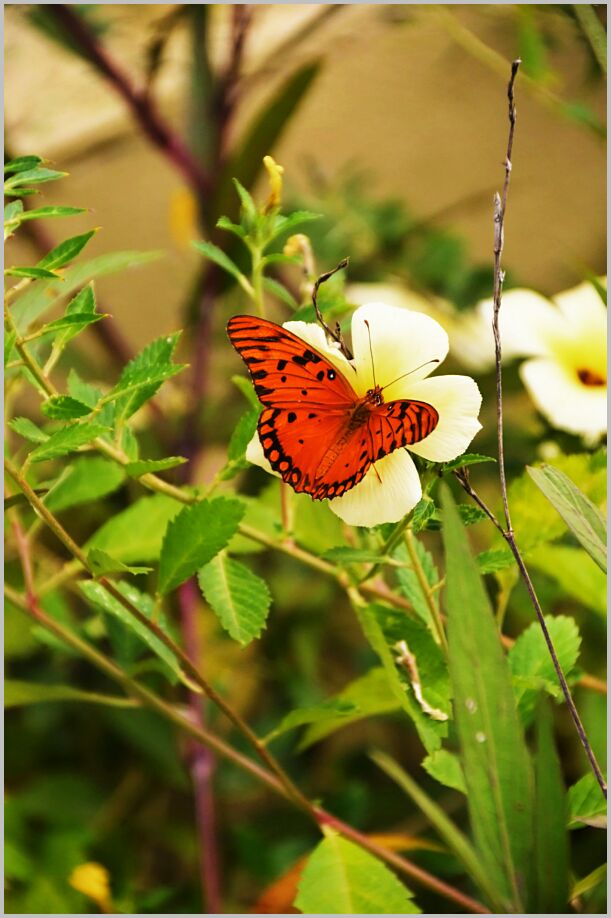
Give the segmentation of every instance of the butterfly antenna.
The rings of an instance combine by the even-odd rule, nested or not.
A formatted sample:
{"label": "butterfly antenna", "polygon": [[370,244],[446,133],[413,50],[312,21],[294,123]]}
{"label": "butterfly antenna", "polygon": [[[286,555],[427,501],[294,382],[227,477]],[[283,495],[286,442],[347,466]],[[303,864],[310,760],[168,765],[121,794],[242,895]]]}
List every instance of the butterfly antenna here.
{"label": "butterfly antenna", "polygon": [[321,285],[339,271],[347,267],[350,259],[346,257],[333,269],[319,276],[315,282],[312,292],[312,301],[318,322],[324,330],[328,339],[332,339],[339,344],[343,354],[351,361],[353,356],[344,342],[339,325],[338,323],[335,330],[331,329],[325,321],[318,305],[318,290]]}
{"label": "butterfly antenna", "polygon": [[401,375],[386,385],[381,389],[385,389],[391,386],[398,381],[426,366],[431,363],[435,364],[439,364],[441,361],[438,359],[432,359],[427,361],[410,371],[406,373]]}
{"label": "butterfly antenna", "polygon": [[375,374],[375,364],[373,354],[371,336],[370,328],[368,320],[365,319],[364,322],[367,328],[368,334],[370,355],[371,357],[372,371],[373,375],[374,389],[377,389],[377,386]]}

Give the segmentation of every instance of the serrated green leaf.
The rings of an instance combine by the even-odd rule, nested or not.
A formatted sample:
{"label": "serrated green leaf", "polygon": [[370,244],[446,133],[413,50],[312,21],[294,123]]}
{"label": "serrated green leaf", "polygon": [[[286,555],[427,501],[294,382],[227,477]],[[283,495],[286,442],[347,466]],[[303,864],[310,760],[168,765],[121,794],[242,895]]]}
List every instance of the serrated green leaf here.
{"label": "serrated green leaf", "polygon": [[495,458],[479,454],[471,454],[467,453],[449,462],[443,464],[443,471],[449,471],[468,466],[473,464],[477,464],[485,462],[496,462]]}
{"label": "serrated green leaf", "polygon": [[93,409],[97,404],[101,398],[102,394],[100,390],[81,379],[76,371],[72,368],[69,372],[67,385],[69,394],[78,401],[81,401]]}
{"label": "serrated green leaf", "polygon": [[163,541],[159,569],[159,591],[164,594],[175,588],[214,558],[216,554],[224,548],[235,533],[244,513],[245,507],[239,500],[229,498],[219,497],[211,500],[205,500],[184,508],[168,525]]}
{"label": "serrated green leaf", "polygon": [[569,866],[568,838],[566,828],[567,802],[560,764],[554,742],[552,718],[548,700],[541,698],[537,712],[536,729],[535,784],[535,844],[536,886],[535,911],[540,914],[562,914],[567,911]]}
{"label": "serrated green leaf", "polygon": [[[397,569],[396,575],[401,594],[410,601],[419,617],[431,628],[433,627],[430,609],[424,592],[417,575],[411,566]],[[431,554],[426,549],[420,540],[416,539],[412,542],[430,588],[437,584],[440,578]],[[399,545],[393,553],[393,557],[405,564],[410,564],[410,559],[405,545]]]}
{"label": "serrated green leaf", "polygon": [[222,249],[212,243],[204,241],[195,241],[191,244],[207,258],[219,266],[230,275],[235,278],[245,291],[250,293],[252,290],[250,283],[246,277],[237,266]]}
{"label": "serrated green leaf", "polygon": [[[518,638],[508,654],[508,659],[512,675],[516,677],[515,690],[521,716],[528,722],[533,711],[539,691],[549,685],[553,689],[558,688],[558,679],[542,632],[538,622],[533,622]],[[577,625],[572,618],[565,616],[545,616],[545,621],[560,664],[565,676],[570,676],[578,660],[581,639]]]}
{"label": "serrated green leaf", "polygon": [[271,596],[265,581],[241,563],[227,556],[226,552],[220,552],[215,558],[198,571],[198,582],[204,596],[224,628],[232,638],[245,646],[260,635],[265,626],[271,603]]}
{"label": "serrated green leaf", "polygon": [[38,462],[56,458],[71,453],[107,432],[107,428],[103,425],[92,423],[75,423],[62,428],[54,433],[42,444],[34,449],[30,454],[31,462]]}
{"label": "serrated green leaf", "polygon": [[305,732],[297,749],[302,750],[319,741],[337,730],[366,717],[394,712],[400,707],[383,667],[376,667],[363,676],[351,682],[330,701],[352,706],[352,713],[346,713],[346,707],[340,716],[328,716],[311,724]]}
{"label": "serrated green leaf", "polygon": [[[174,655],[158,637],[154,634],[132,614],[100,584],[94,581],[80,581],[79,587],[86,600],[95,607],[117,618],[125,626],[133,632],[165,665],[171,676],[171,682],[182,676],[180,668]],[[168,629],[162,612],[156,608],[152,598],[136,589],[133,585],[125,582],[118,581],[115,586],[140,612],[148,618],[155,618],[156,623],[163,629]]]}
{"label": "serrated green leaf", "polygon": [[311,854],[299,880],[298,892],[294,905],[305,914],[333,914],[348,915],[377,914],[411,914],[421,912],[411,899],[412,894],[383,863],[359,847],[336,834],[329,832]]}
{"label": "serrated green leaf", "polygon": [[60,701],[75,701],[121,707],[134,707],[138,704],[135,700],[119,696],[107,695],[85,691],[66,685],[36,683],[19,680],[7,679],[4,684],[4,704],[6,708],[17,707],[33,704]]}
{"label": "serrated green leaf", "polygon": [[149,399],[156,393],[162,383],[184,369],[184,365],[172,364],[171,360],[181,332],[177,332],[172,335],[160,337],[148,345],[125,366],[117,383],[104,398],[105,403],[116,402],[116,419],[126,419],[132,415]]}
{"label": "serrated green leaf", "polygon": [[455,718],[468,797],[470,819],[476,845],[483,866],[507,911],[523,912],[532,899],[532,849],[533,845],[532,776],[529,758],[516,708],[508,665],[503,653],[494,617],[451,494],[446,484],[441,489],[443,532],[446,566],[446,605],[448,620],[449,667],[454,699]]}
{"label": "serrated green leaf", "polygon": [[465,795],[467,792],[463,772],[460,760],[456,754],[446,749],[442,748],[427,756],[422,762],[422,767],[436,780],[443,785],[459,791]]}
{"label": "serrated green leaf", "polygon": [[[465,867],[471,878],[480,888],[493,906],[497,908],[501,906],[502,900],[499,896],[470,840],[458,829],[436,802],[425,793],[418,783],[402,768],[386,754],[376,751],[371,757],[380,768],[403,789],[426,816],[442,838]],[[437,755],[443,750],[439,750]]]}
{"label": "serrated green leaf", "polygon": [[138,566],[129,566],[113,557],[101,549],[91,549],[87,556],[89,566],[93,573],[98,577],[120,573],[129,573],[135,575],[149,573],[153,568]]}
{"label": "serrated green leaf", "polygon": [[143,264],[160,257],[160,252],[121,251],[102,255],[90,260],[73,265],[62,272],[62,280],[43,282],[33,282],[24,293],[15,300],[12,306],[13,317],[21,334],[25,334],[31,324],[39,318],[41,314],[53,308],[59,300],[69,296],[88,282],[95,278],[100,277]]}
{"label": "serrated green leaf", "polygon": [[97,548],[107,551],[126,563],[156,561],[160,556],[163,537],[168,524],[180,511],[183,505],[164,495],[158,494],[140,499],[125,510],[108,520],[89,540],[84,547],[87,550]]}
{"label": "serrated green leaf", "polygon": [[508,568],[515,564],[515,559],[511,551],[507,548],[500,548],[498,549],[491,549],[481,552],[477,557],[477,565],[481,574],[485,574],[494,573]]}
{"label": "serrated green leaf", "polygon": [[41,444],[46,442],[50,437],[29,419],[24,417],[18,417],[9,421],[9,427],[20,436],[32,442]]}
{"label": "serrated green leaf", "polygon": [[299,304],[285,286],[274,279],[269,277],[264,277],[263,282],[263,287],[281,302],[288,306],[291,310],[296,310]]}
{"label": "serrated green leaf", "polygon": [[427,496],[423,496],[413,509],[411,523],[411,527],[414,533],[417,533],[426,527],[428,521],[435,516],[437,509],[433,500]]}
{"label": "serrated green leaf", "polygon": [[602,616],[606,618],[607,608],[607,576],[583,549],[566,545],[542,544],[528,554],[528,567],[537,569],[556,581],[560,586],[565,594]]}
{"label": "serrated green leaf", "polygon": [[75,458],[52,487],[45,498],[45,503],[52,512],[56,513],[72,507],[90,503],[116,491],[124,481],[125,477],[123,470],[117,464],[99,456]]}
{"label": "serrated green leaf", "polygon": [[80,252],[95,233],[97,230],[92,230],[85,233],[69,238],[58,245],[39,261],[37,267],[50,270],[54,270],[62,267],[74,259]]}
{"label": "serrated green leaf", "polygon": [[42,403],[41,408],[42,413],[47,417],[51,419],[62,420],[68,420],[83,417],[91,413],[91,408],[87,405],[69,396],[61,395],[51,397]]}
{"label": "serrated green leaf", "polygon": [[599,828],[606,828],[607,818],[607,804],[594,774],[588,773],[568,789],[568,826],[572,829],[587,825]]}
{"label": "serrated green leaf", "polygon": [[59,276],[57,272],[49,269],[37,267],[11,267],[4,270],[5,276],[24,277],[28,277],[36,279],[55,278]]}
{"label": "serrated green leaf", "polygon": [[579,489],[569,477],[560,470],[548,464],[541,467],[527,467],[527,471],[531,478],[557,511],[573,534],[599,567],[606,573],[607,569],[606,552],[606,525],[603,515],[587,496]]}
{"label": "serrated green leaf", "polygon": [[152,459],[148,460],[140,460],[128,463],[124,468],[127,475],[131,477],[139,477],[145,474],[168,470],[180,466],[188,461],[185,457],[173,456],[157,460]]}
{"label": "serrated green leaf", "polygon": [[76,335],[87,326],[95,323],[107,317],[105,314],[89,313],[72,313],[45,325],[39,332],[39,337],[48,334],[62,332],[62,347],[69,340]]}
{"label": "serrated green leaf", "polygon": [[457,507],[461,520],[466,527],[488,519],[486,513],[477,506],[466,504],[458,504]]}

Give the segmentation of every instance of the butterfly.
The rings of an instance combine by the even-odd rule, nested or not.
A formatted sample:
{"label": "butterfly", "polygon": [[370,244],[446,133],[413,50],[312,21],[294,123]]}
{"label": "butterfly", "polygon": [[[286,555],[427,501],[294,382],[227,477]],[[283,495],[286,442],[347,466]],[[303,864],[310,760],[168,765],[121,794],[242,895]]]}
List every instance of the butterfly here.
{"label": "butterfly", "polygon": [[434,430],[440,417],[433,405],[415,400],[384,401],[383,388],[376,384],[363,396],[357,395],[346,376],[321,353],[288,330],[270,321],[246,315],[233,316],[226,327],[229,339],[247,366],[258,397],[264,407],[258,422],[258,433],[263,451],[272,468],[297,492],[307,492],[314,500],[331,499],[340,496],[360,482],[374,463],[397,449],[419,442]]}

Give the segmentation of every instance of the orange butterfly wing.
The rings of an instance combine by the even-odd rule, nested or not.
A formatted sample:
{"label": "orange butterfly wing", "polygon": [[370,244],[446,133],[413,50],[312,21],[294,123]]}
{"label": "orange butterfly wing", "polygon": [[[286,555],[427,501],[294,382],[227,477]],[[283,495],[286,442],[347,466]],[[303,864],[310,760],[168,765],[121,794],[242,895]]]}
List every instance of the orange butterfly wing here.
{"label": "orange butterfly wing", "polygon": [[228,324],[229,338],[248,368],[258,396],[265,407],[259,419],[258,430],[263,451],[273,469],[298,492],[308,492],[315,500],[340,496],[360,482],[374,462],[398,448],[420,441],[436,427],[439,418],[436,410],[427,403],[409,400],[398,400],[378,405],[357,396],[349,382],[322,354],[295,335],[272,322],[249,316],[235,316]]}

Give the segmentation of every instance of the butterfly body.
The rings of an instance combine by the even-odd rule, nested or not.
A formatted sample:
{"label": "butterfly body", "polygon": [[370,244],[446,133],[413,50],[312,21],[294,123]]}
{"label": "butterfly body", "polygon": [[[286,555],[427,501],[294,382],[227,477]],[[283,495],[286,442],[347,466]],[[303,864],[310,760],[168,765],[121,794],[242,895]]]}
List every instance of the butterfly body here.
{"label": "butterfly body", "polygon": [[357,395],[349,379],[326,357],[290,331],[269,321],[249,316],[234,316],[227,327],[230,340],[248,367],[257,395],[264,406],[258,422],[258,433],[263,451],[272,468],[298,492],[307,492],[314,500],[339,497],[360,482],[373,464],[395,450],[423,439],[438,425],[438,413],[434,407],[424,402],[413,400],[385,401],[382,387],[376,385],[363,396]]}

